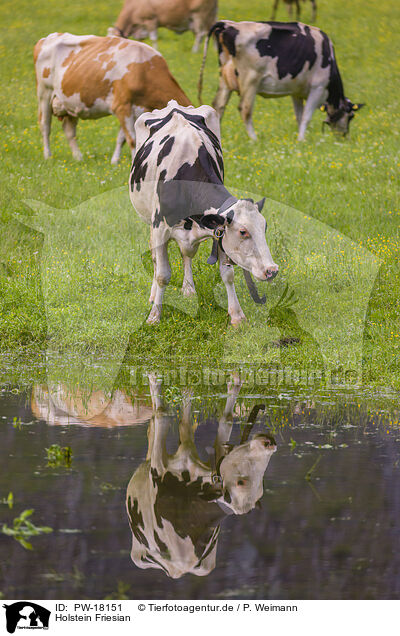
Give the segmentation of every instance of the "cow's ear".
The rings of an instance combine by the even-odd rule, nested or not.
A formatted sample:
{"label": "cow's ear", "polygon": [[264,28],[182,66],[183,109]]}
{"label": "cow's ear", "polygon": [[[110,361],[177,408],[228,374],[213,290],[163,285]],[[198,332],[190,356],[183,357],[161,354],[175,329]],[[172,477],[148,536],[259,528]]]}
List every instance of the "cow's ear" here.
{"label": "cow's ear", "polygon": [[360,103],[356,104],[353,104],[352,106],[352,110],[355,111],[359,110],[360,109],[364,106],[365,106],[365,103]]}
{"label": "cow's ear", "polygon": [[258,208],[259,212],[261,212],[264,206],[266,198],[264,196],[264,198],[257,202],[256,204]]}
{"label": "cow's ear", "polygon": [[202,217],[201,224],[205,227],[211,229],[215,229],[220,226],[224,225],[226,220],[222,215],[216,214],[207,214]]}
{"label": "cow's ear", "polygon": [[326,104],[322,104],[320,107],[320,109],[322,112],[326,112]]}

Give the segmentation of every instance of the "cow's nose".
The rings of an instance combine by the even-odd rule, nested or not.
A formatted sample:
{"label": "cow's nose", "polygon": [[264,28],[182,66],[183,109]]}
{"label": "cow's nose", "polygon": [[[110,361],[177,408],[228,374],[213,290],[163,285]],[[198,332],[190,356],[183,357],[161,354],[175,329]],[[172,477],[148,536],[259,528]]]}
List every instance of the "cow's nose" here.
{"label": "cow's nose", "polygon": [[270,266],[270,267],[266,269],[265,274],[267,280],[272,280],[277,274],[279,270],[279,266],[275,264],[276,265]]}

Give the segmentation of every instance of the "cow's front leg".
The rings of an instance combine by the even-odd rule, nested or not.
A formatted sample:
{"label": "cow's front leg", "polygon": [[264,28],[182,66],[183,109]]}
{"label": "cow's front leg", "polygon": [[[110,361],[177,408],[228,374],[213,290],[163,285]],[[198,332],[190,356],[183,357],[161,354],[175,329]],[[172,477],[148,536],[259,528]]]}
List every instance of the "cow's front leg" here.
{"label": "cow's front leg", "polygon": [[274,21],[276,16],[276,13],[279,2],[279,0],[275,0],[273,8],[273,12],[271,18],[272,21]]}
{"label": "cow's front leg", "polygon": [[81,161],[83,157],[81,152],[78,146],[76,138],[77,118],[66,115],[63,119],[62,125],[66,137],[72,152],[74,159]]}
{"label": "cow's front leg", "polygon": [[304,105],[303,100],[304,99],[294,96],[292,96],[293,105],[297,122],[299,128],[301,123],[302,118]]}
{"label": "cow's front leg", "polygon": [[317,9],[316,0],[311,0],[312,4],[312,21],[314,22],[316,19],[317,13]]}
{"label": "cow's front leg", "polygon": [[305,137],[305,133],[308,125],[316,108],[320,106],[324,102],[325,87],[316,87],[311,90],[305,104],[299,129],[298,140],[303,141]]}
{"label": "cow's front leg", "polygon": [[111,160],[111,164],[115,165],[118,164],[121,155],[121,151],[124,144],[126,140],[124,132],[121,126],[120,128],[117,137],[115,149]]}
{"label": "cow's front leg", "polygon": [[222,119],[224,112],[226,106],[228,102],[232,92],[228,86],[224,78],[221,69],[220,71],[219,86],[216,94],[212,104],[213,107],[216,111],[220,119]]}
{"label": "cow's front leg", "polygon": [[162,229],[152,231],[152,249],[155,255],[156,271],[156,280],[154,300],[152,309],[147,320],[147,324],[155,324],[159,322],[161,317],[162,306],[163,298],[166,286],[168,285],[171,277],[171,270],[168,257],[168,252],[167,248],[169,237],[167,233]]}
{"label": "cow's front leg", "polygon": [[150,305],[154,302],[156,291],[157,286],[156,273],[156,261],[155,250],[152,249],[153,244],[152,235],[152,228],[150,228],[150,248],[153,264],[153,278],[151,290],[149,300]]}
{"label": "cow's front leg", "polygon": [[234,282],[234,270],[233,265],[231,265],[225,253],[220,250],[218,254],[220,274],[226,288],[228,301],[228,312],[230,316],[232,325],[235,326],[239,325],[242,321],[246,320],[245,316],[240,306],[236,293]]}
{"label": "cow's front leg", "polygon": [[225,452],[224,447],[229,441],[231,435],[233,423],[233,413],[237,398],[239,394],[242,384],[239,375],[235,374],[232,379],[232,381],[228,383],[228,394],[223,414],[219,420],[217,435],[215,444],[217,462]]}
{"label": "cow's front leg", "polygon": [[51,103],[51,95],[48,91],[43,91],[38,94],[38,121],[43,141],[43,150],[45,159],[51,158],[50,142],[51,120],[52,116]]}
{"label": "cow's front leg", "polygon": [[196,293],[194,283],[192,269],[192,257],[184,255],[182,255],[184,267],[184,277],[182,287],[182,294],[186,297],[190,297]]}

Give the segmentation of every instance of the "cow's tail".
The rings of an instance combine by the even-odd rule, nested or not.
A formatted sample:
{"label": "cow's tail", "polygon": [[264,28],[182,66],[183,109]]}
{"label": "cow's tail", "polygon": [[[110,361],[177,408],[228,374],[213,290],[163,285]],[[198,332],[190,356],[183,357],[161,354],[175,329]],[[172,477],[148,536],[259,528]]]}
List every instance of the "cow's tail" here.
{"label": "cow's tail", "polygon": [[215,32],[218,28],[220,30],[223,23],[220,21],[214,24],[209,31],[205,39],[203,52],[203,56],[200,71],[198,83],[198,99],[201,106],[202,100],[203,76],[205,67],[208,48],[210,38]]}

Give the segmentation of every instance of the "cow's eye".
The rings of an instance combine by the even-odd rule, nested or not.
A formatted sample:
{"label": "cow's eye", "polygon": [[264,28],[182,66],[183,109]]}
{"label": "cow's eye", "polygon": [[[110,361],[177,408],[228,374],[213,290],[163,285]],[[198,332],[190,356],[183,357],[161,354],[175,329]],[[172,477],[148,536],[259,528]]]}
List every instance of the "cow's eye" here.
{"label": "cow's eye", "polygon": [[244,238],[249,238],[249,234],[247,230],[243,229],[241,229],[240,232],[241,237]]}
{"label": "cow's eye", "polygon": [[240,486],[246,485],[245,484],[245,480],[243,479],[238,479],[237,481],[237,485]]}

